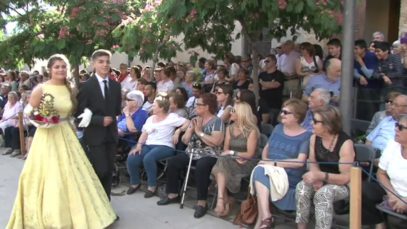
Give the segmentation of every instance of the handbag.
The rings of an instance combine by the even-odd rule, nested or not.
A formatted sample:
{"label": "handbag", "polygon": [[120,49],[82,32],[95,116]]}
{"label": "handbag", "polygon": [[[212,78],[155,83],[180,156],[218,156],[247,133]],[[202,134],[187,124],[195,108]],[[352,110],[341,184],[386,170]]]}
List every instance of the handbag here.
{"label": "handbag", "polygon": [[239,225],[251,225],[255,223],[258,215],[257,199],[252,195],[251,195],[249,191],[246,201],[245,199],[241,204],[240,210],[236,216],[233,222],[234,224]]}

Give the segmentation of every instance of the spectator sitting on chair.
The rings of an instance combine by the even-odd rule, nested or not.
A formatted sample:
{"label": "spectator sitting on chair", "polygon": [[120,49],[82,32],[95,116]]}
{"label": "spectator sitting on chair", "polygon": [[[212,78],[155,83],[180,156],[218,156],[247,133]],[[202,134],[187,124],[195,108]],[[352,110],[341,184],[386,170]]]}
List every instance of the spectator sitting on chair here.
{"label": "spectator sitting on chair", "polygon": [[148,112],[141,109],[144,99],[143,93],[137,90],[133,90],[128,92],[125,99],[126,103],[121,116],[120,115],[117,122],[118,130],[118,134],[120,138],[119,141],[119,145],[126,145],[131,148],[136,144],[137,140],[137,135],[141,132],[142,128],[148,117]]}
{"label": "spectator sitting on chair", "polygon": [[[259,216],[258,216],[255,228],[271,228],[273,221],[269,206],[270,202],[279,209],[292,211],[296,209],[295,202],[295,188],[297,183],[301,181],[301,177],[306,171],[304,164],[308,156],[309,144],[311,133],[306,131],[300,124],[304,119],[307,108],[306,104],[302,101],[298,99],[289,99],[284,104],[280,116],[281,123],[276,126],[274,130],[262,152],[262,159],[257,167],[252,171],[251,185],[254,189],[257,199]],[[286,182],[287,193],[281,193],[279,197],[272,191],[277,185],[271,182],[276,180],[280,180],[282,185]],[[274,169],[279,170],[284,170],[288,178],[284,180],[276,178],[275,180],[271,177]],[[295,161],[298,163],[291,163],[287,161]]]}
{"label": "spectator sitting on chair", "polygon": [[388,116],[391,116],[391,105],[394,99],[401,94],[400,92],[392,91],[388,93],[385,100],[385,110],[379,111],[377,111],[374,115],[368,128],[366,131],[367,136],[384,118]]}
{"label": "spectator sitting on chair", "polygon": [[155,97],[156,97],[157,87],[156,83],[152,82],[147,82],[144,88],[143,92],[145,99],[145,101],[142,107],[142,109],[148,112],[149,113],[151,112],[153,103],[154,103]]}
{"label": "spectator sitting on chair", "polygon": [[179,137],[178,134],[174,134],[176,128],[181,127],[181,129],[185,131],[189,124],[189,120],[172,113],[169,113],[169,99],[166,93],[159,93],[156,97],[152,109],[153,115],[148,118],[142,129],[142,133],[136,146],[132,148],[127,159],[127,166],[130,176],[130,186],[126,194],[132,194],[141,186],[140,177],[140,168],[143,164],[147,175],[147,181],[148,187],[144,197],[147,198],[154,196],[157,190],[156,184],[157,170],[157,161],[175,155],[174,146],[177,142]]}
{"label": "spectator sitting on chair", "polygon": [[218,187],[217,204],[215,211],[216,215],[223,217],[228,215],[229,213],[231,202],[231,197],[228,196],[228,191],[231,193],[238,193],[240,190],[240,186],[242,178],[250,176],[251,172],[257,161],[249,160],[255,157],[257,150],[257,145],[260,134],[259,130],[257,127],[257,119],[253,113],[250,105],[244,102],[240,102],[235,104],[231,111],[231,115],[230,120],[234,122],[234,123],[227,127],[223,151],[220,156],[225,156],[218,159],[212,170],[212,174],[214,175]]}
{"label": "spectator sitting on chair", "polygon": [[183,95],[176,92],[172,92],[169,97],[170,107],[169,109],[171,113],[173,113],[177,114],[182,117],[187,118],[188,118],[188,114],[185,107],[185,103],[186,103],[185,99]]}
{"label": "spectator sitting on chair", "polygon": [[232,109],[233,97],[233,89],[231,85],[224,85],[215,89],[215,93],[217,98],[218,106],[219,109],[217,113],[217,116],[222,119],[222,120],[225,124],[229,122],[230,114],[230,110]]}
{"label": "spectator sitting on chair", "polygon": [[[332,224],[334,213],[333,202],[344,199],[349,197],[349,189],[347,185],[350,181],[350,170],[354,161],[355,155],[352,139],[342,130],[340,111],[335,107],[329,106],[322,109],[315,111],[313,119],[314,130],[310,140],[309,157],[310,169],[307,173],[303,175],[303,180],[296,186],[296,221],[298,229],[303,229],[307,228],[312,206],[315,207],[315,228],[322,229],[330,229]],[[329,162],[332,164],[316,164],[319,162]]]}
{"label": "spectator sitting on chair", "polygon": [[[2,153],[4,155],[13,153],[12,154],[12,156],[16,156],[20,154],[20,150],[13,147],[11,143],[12,137],[14,132],[10,130],[14,129],[13,128],[9,129],[6,136],[6,130],[8,127],[12,127],[17,128],[17,136],[18,134],[18,114],[23,108],[21,104],[18,100],[19,100],[17,93],[13,91],[12,91],[8,93],[8,101],[5,106],[3,115],[0,121],[0,126],[1,132],[5,139],[6,144],[6,148],[4,149]],[[19,145],[19,140],[18,143]]]}
{"label": "spectator sitting on chair", "polygon": [[311,132],[313,131],[313,126],[312,122],[313,116],[313,112],[318,109],[328,106],[331,98],[331,95],[329,91],[323,88],[316,88],[311,94],[308,98],[308,110],[305,118],[301,125],[303,127],[308,131]]}
{"label": "spectator sitting on chair", "polygon": [[[166,205],[171,203],[175,203],[179,201],[179,182],[180,173],[187,168],[192,152],[192,162],[195,166],[195,178],[197,189],[197,204],[195,208],[194,218],[199,218],[205,215],[208,209],[207,202],[208,192],[208,188],[210,184],[210,177],[211,171],[217,160],[216,157],[210,156],[219,151],[224,139],[224,125],[221,119],[215,116],[217,107],[216,96],[207,92],[197,99],[196,106],[196,112],[197,116],[192,120],[190,125],[182,138],[183,143],[188,144],[187,153],[178,153],[175,157],[168,159],[166,192],[166,196],[156,203],[159,205]],[[199,153],[201,152],[208,152],[210,155]]]}
{"label": "spectator sitting on chair", "polygon": [[[371,182],[364,182],[362,190],[362,222],[364,225],[369,224],[376,224],[376,229],[380,229],[385,228],[384,223],[384,216],[376,207],[377,204],[383,201],[383,196],[387,195],[386,201],[390,209],[399,214],[407,214],[407,204],[405,203],[407,200],[407,180],[405,176],[407,172],[407,115],[403,115],[395,125],[396,132],[395,139],[390,140],[383,152],[380,158],[378,171],[377,172],[377,180],[387,189],[383,189],[379,184]],[[401,197],[404,201],[400,200]]]}
{"label": "spectator sitting on chair", "polygon": [[387,144],[389,142],[394,139],[395,135],[395,127],[394,129],[395,124],[402,114],[407,114],[407,95],[398,95],[393,101],[391,105],[391,115],[384,118],[369,134],[366,139],[366,144],[371,145],[377,150],[383,151]]}

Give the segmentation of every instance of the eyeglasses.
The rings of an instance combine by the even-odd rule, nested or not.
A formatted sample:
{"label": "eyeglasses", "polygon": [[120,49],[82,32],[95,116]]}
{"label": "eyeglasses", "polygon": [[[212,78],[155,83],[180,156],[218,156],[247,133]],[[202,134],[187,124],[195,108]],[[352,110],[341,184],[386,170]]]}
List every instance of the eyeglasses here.
{"label": "eyeglasses", "polygon": [[126,98],[125,100],[128,101],[134,101],[131,99]]}
{"label": "eyeglasses", "polygon": [[205,106],[207,104],[201,103],[196,103],[196,106]]}
{"label": "eyeglasses", "polygon": [[405,126],[397,122],[396,124],[395,122],[395,126],[398,131],[403,131],[401,130],[407,129],[407,126]]}
{"label": "eyeglasses", "polygon": [[312,118],[312,120],[314,124],[323,123],[323,121],[317,120],[314,118]]}
{"label": "eyeglasses", "polygon": [[286,110],[281,110],[280,114],[281,112],[281,115],[287,115],[292,114],[294,113]]}

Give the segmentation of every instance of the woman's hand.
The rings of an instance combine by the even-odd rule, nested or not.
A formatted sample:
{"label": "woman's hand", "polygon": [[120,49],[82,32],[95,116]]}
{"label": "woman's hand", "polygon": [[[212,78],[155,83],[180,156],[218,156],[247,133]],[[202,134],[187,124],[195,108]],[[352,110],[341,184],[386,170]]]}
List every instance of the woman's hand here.
{"label": "woman's hand", "polygon": [[302,178],[303,178],[303,179],[306,184],[310,184],[311,185],[315,184],[320,181],[322,181],[321,176],[322,172],[318,171],[310,171],[306,173],[305,173]]}
{"label": "woman's hand", "polygon": [[136,147],[134,147],[130,150],[129,155],[135,155],[140,154],[142,146],[141,144],[137,144]]}
{"label": "woman's hand", "polygon": [[224,156],[231,156],[232,154],[231,150],[227,150],[225,151],[224,151],[219,155]]}
{"label": "woman's hand", "polygon": [[203,126],[203,119],[199,117],[195,117],[197,118],[193,119],[192,123],[193,121],[193,123],[195,134],[198,134],[202,132]]}
{"label": "woman's hand", "polygon": [[324,184],[322,181],[316,181],[316,183],[315,181],[313,185],[312,185],[314,189],[314,191],[318,191]]}

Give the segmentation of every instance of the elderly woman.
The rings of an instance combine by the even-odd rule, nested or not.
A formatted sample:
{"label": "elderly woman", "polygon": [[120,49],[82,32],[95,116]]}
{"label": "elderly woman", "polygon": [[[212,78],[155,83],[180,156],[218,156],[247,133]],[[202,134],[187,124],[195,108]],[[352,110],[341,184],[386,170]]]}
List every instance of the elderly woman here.
{"label": "elderly woman", "polygon": [[[148,187],[144,197],[147,198],[154,196],[157,190],[156,185],[157,161],[174,155],[174,145],[179,138],[173,138],[175,129],[179,127],[183,130],[186,130],[189,124],[189,120],[169,112],[170,103],[168,97],[165,93],[159,93],[155,98],[152,109],[153,115],[148,118],[142,129],[142,133],[136,146],[130,152],[127,161],[127,165],[130,176],[130,186],[126,194],[132,194],[141,186],[140,177],[140,168],[143,164],[147,174],[147,181]],[[176,140],[174,143],[173,139]]]}
{"label": "elderly woman", "polygon": [[217,113],[217,116],[222,119],[223,123],[228,123],[229,121],[230,115],[230,111],[232,107],[233,99],[233,89],[231,85],[225,85],[218,87],[215,91],[215,92],[217,99],[219,109]]}
{"label": "elderly woman", "polygon": [[[183,135],[182,140],[185,144],[188,144],[187,152],[193,153],[193,163],[196,167],[195,174],[195,178],[197,189],[197,204],[195,208],[194,218],[199,218],[205,215],[208,209],[207,203],[208,189],[210,182],[210,175],[213,167],[218,159],[205,154],[195,153],[193,152],[202,152],[204,151],[210,154],[213,154],[220,151],[224,136],[224,125],[221,119],[215,116],[217,107],[216,96],[208,93],[198,97],[196,104],[196,116],[191,122],[191,124]],[[178,180],[181,172],[185,170],[188,165],[190,155],[183,153],[179,153],[178,155],[168,160],[166,192],[167,194],[164,198],[157,202],[158,205],[165,205],[178,202],[179,198],[178,193],[179,184]],[[178,132],[174,137],[178,137],[179,131]]]}
{"label": "elderly woman", "polygon": [[[271,200],[277,208],[284,210],[295,210],[295,188],[305,171],[304,163],[308,157],[309,140],[311,133],[307,132],[301,125],[307,110],[307,105],[302,101],[298,99],[291,99],[284,102],[280,115],[280,123],[275,128],[262,152],[262,159],[257,167],[253,170],[252,177],[252,187],[254,187],[256,196],[258,201],[258,211],[259,213],[255,228],[270,228],[273,222],[269,206]],[[288,178],[282,180],[286,185],[286,192],[276,194],[272,191],[276,185],[272,183],[279,181],[274,179],[271,172],[274,168],[286,173]]]}
{"label": "elderly woman", "polygon": [[18,121],[18,112],[22,111],[23,108],[21,104],[18,100],[18,96],[16,92],[12,91],[8,93],[8,101],[5,107],[2,119],[0,121],[0,127],[2,131],[3,137],[4,135],[5,147],[6,147],[3,152],[3,155],[10,154],[13,158],[21,153],[20,148],[20,141]]}
{"label": "elderly woman", "polygon": [[142,92],[137,90],[133,90],[128,92],[125,98],[125,103],[126,103],[121,116],[119,116],[117,123],[118,129],[118,133],[120,138],[119,145],[123,144],[128,146],[133,147],[138,139],[134,138],[137,134],[141,133],[142,128],[148,117],[148,112],[141,109],[144,102],[144,96]]}
{"label": "elderly woman", "polygon": [[[332,106],[327,106],[314,112],[313,122],[314,130],[310,140],[310,152],[309,150],[310,171],[303,175],[303,180],[297,185],[296,192],[296,202],[297,206],[296,217],[296,222],[300,229],[306,228],[311,210],[312,202],[315,206],[315,219],[316,223],[315,228],[322,229],[330,229],[334,212],[333,205],[334,201],[343,200],[349,196],[349,191],[348,184],[350,180],[350,169],[354,160],[355,155],[353,143],[349,136],[342,131],[341,116],[338,109]],[[318,162],[328,162],[331,164],[318,164]]]}
{"label": "elderly woman", "polygon": [[398,213],[405,214],[407,213],[407,192],[407,181],[404,173],[407,171],[407,115],[403,115],[396,124],[396,132],[395,141],[390,141],[387,145],[383,152],[378,165],[377,178],[379,182],[387,189],[383,189],[379,184],[371,182],[364,182],[362,190],[362,224],[376,224],[376,229],[385,228],[384,221],[384,217],[382,213],[376,209],[376,204],[382,202],[385,195],[388,195],[386,197],[389,208]]}
{"label": "elderly woman", "polygon": [[2,117],[0,121],[0,128],[2,132],[0,133],[4,134],[5,129],[10,126],[17,126],[18,120],[18,112],[22,111],[22,106],[19,100],[17,93],[13,91],[12,91],[8,93],[8,99],[6,105],[5,103],[4,111]]}
{"label": "elderly woman", "polygon": [[241,178],[249,176],[256,162],[250,159],[254,158],[257,150],[257,144],[260,134],[256,122],[257,120],[253,113],[249,104],[243,102],[237,103],[231,111],[231,115],[230,120],[234,122],[226,129],[226,133],[223,152],[220,154],[225,157],[220,157],[212,170],[212,173],[215,177],[218,188],[217,204],[215,211],[218,216],[224,216],[228,215],[230,208],[230,201],[227,190],[232,193],[238,193],[240,190]]}

